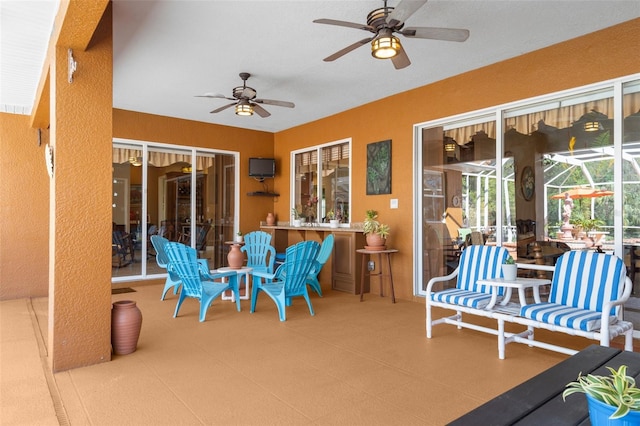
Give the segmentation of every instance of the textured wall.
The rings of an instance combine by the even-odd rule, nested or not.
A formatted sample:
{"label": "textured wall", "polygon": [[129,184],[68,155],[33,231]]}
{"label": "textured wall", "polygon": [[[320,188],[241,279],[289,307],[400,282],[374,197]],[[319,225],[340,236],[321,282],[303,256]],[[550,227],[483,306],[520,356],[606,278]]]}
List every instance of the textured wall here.
{"label": "textured wall", "polygon": [[48,362],[54,372],[111,360],[111,228],[112,110],[112,44],[110,7],[105,18],[94,32],[82,36],[92,41],[87,50],[74,50],[74,56],[79,65],[72,82],[68,82],[68,45],[57,46],[51,52],[51,141],[54,151],[55,169],[50,192],[50,270],[48,338]]}
{"label": "textured wall", "polygon": [[0,287],[0,300],[27,297],[40,297],[48,295],[48,281],[49,199],[49,178],[46,172],[44,150],[45,145],[49,140],[49,131],[42,131],[42,144],[38,147],[38,130],[29,127],[29,116],[0,113],[0,219]]}

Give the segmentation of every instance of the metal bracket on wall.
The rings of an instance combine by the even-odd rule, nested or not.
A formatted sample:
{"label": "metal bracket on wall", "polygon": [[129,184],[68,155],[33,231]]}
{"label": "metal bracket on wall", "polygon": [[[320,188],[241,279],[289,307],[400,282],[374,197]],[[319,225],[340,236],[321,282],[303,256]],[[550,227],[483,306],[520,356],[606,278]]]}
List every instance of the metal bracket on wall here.
{"label": "metal bracket on wall", "polygon": [[77,62],[74,60],[72,50],[70,47],[68,50],[68,82],[71,83],[73,82],[73,75],[77,68]]}

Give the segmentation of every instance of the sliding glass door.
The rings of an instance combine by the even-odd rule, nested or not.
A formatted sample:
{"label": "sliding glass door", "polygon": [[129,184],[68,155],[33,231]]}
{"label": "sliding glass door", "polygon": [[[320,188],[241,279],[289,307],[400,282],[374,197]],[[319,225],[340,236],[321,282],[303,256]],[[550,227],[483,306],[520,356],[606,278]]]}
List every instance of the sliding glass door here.
{"label": "sliding glass door", "polygon": [[226,259],[224,241],[231,239],[237,219],[237,166],[238,154],[201,150],[200,149],[118,141],[114,143],[113,154],[112,276],[114,282],[155,276],[166,273],[156,265],[155,252],[150,239],[152,235],[159,235],[171,241],[178,241],[196,248],[199,257],[208,259],[211,268],[225,266]]}

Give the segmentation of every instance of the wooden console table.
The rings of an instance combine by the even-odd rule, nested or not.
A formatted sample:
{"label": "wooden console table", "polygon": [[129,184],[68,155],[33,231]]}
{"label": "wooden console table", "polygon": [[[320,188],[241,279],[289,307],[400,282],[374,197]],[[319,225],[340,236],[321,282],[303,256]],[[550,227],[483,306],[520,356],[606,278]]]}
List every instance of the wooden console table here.
{"label": "wooden console table", "polygon": [[611,373],[604,367],[608,366],[617,370],[620,365],[628,365],[627,374],[640,381],[640,353],[631,352],[597,345],[592,345],[576,354],[464,415],[448,424],[452,426],[479,425],[508,425],[517,424],[521,426],[534,425],[589,425],[587,401],[583,394],[569,395],[565,403],[562,398],[562,394],[567,384],[577,379],[579,374],[609,375]]}
{"label": "wooden console table", "polygon": [[331,281],[331,289],[358,295],[362,291],[369,292],[369,283],[368,279],[364,281],[364,288],[361,278],[361,257],[356,255],[356,247],[364,247],[365,241],[362,229],[345,227],[333,228],[326,226],[307,226],[295,227],[282,223],[278,225],[261,225],[260,229],[272,235],[272,243],[278,253],[284,253],[287,247],[301,241],[308,240],[316,241],[321,243],[328,234],[334,234],[334,247],[331,259],[323,268],[320,274],[320,283]]}

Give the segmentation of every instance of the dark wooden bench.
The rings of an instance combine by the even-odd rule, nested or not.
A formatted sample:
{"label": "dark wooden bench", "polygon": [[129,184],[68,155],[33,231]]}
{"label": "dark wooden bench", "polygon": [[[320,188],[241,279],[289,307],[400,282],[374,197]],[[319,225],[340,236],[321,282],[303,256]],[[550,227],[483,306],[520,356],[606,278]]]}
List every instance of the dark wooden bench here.
{"label": "dark wooden bench", "polygon": [[604,367],[608,366],[616,369],[623,364],[628,366],[627,374],[640,381],[640,354],[597,345],[592,345],[587,348],[475,409],[450,423],[451,426],[478,425],[488,426],[499,425],[539,426],[568,425],[589,425],[587,402],[583,394],[568,395],[566,403],[562,398],[562,393],[568,383],[577,379],[578,375],[590,373],[604,375],[611,373]]}

